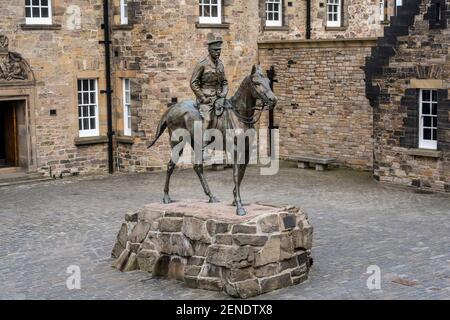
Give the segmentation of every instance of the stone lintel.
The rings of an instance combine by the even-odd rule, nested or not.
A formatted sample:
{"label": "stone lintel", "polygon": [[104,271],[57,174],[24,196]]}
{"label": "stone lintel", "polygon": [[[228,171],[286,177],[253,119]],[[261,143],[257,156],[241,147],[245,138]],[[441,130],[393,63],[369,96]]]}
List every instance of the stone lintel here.
{"label": "stone lintel", "polygon": [[356,38],[352,39],[325,39],[303,40],[278,40],[262,41],[258,42],[259,49],[272,49],[279,48],[283,49],[288,48],[336,48],[359,47],[371,47],[376,46],[377,38]]}
{"label": "stone lintel", "polygon": [[445,84],[444,80],[430,79],[411,79],[410,82],[410,88],[421,89],[446,89],[447,87]]}

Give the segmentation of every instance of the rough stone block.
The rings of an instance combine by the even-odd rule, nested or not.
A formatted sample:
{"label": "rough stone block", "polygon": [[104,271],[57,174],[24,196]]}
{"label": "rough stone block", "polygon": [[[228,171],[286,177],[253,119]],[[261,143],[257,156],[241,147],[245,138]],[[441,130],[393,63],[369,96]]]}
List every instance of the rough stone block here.
{"label": "rough stone block", "polygon": [[228,234],[217,234],[215,237],[215,239],[214,244],[229,245],[231,246],[233,243],[233,239],[232,235]]}
{"label": "rough stone block", "polygon": [[270,233],[279,232],[280,226],[279,222],[279,218],[277,214],[270,214],[272,215],[267,215],[260,218],[257,223],[259,227],[261,232],[266,233]]}
{"label": "rough stone block", "polygon": [[138,270],[137,256],[136,253],[132,252],[131,253],[125,266],[123,269],[124,272],[128,272],[136,270]]}
{"label": "rough stone block", "polygon": [[183,219],[181,218],[172,218],[164,217],[159,220],[159,231],[164,232],[181,232],[183,223]]}
{"label": "rough stone block", "polygon": [[223,274],[226,281],[231,282],[237,282],[250,279],[253,278],[253,268],[251,267],[246,267],[248,268],[234,269],[225,269],[225,270]]}
{"label": "rough stone block", "polygon": [[255,262],[254,266],[256,267],[265,265],[270,263],[277,262],[280,260],[281,245],[279,234],[275,236],[271,236],[264,247],[259,251],[260,252],[255,253]]}
{"label": "rough stone block", "polygon": [[211,236],[210,236],[206,227],[206,223],[204,220],[198,219],[194,217],[185,217],[183,222],[182,231],[186,236],[187,237],[192,240],[199,241],[207,243],[211,243]]}
{"label": "rough stone block", "polygon": [[155,265],[160,256],[158,252],[154,250],[141,250],[137,255],[137,262],[140,270],[141,270],[152,273],[154,270]]}
{"label": "rough stone block", "polygon": [[219,291],[224,291],[234,297],[247,298],[304,281],[307,277],[310,267],[310,251],[313,229],[308,222],[306,215],[295,207],[283,208],[270,205],[250,205],[246,207],[249,215],[242,217],[235,216],[235,207],[229,205],[198,202],[188,202],[169,205],[155,204],[126,217],[126,221],[121,226],[113,252],[116,259],[112,265],[122,271],[140,270],[150,272],[154,275],[184,281],[188,287]]}
{"label": "rough stone block", "polygon": [[146,237],[149,231],[150,231],[151,223],[143,221],[139,221],[133,229],[129,237],[128,238],[129,241],[133,243],[141,243]]}
{"label": "rough stone block", "polygon": [[306,274],[296,277],[292,277],[292,279],[293,285],[297,285],[302,283],[308,279],[308,275]]}
{"label": "rough stone block", "polygon": [[206,262],[214,264],[218,266],[228,267],[232,261],[233,259],[233,247],[229,246],[217,245],[211,245],[208,249],[206,258]]}
{"label": "rough stone block", "polygon": [[242,233],[243,234],[255,234],[257,231],[256,225],[237,224],[232,227],[232,234]]}
{"label": "rough stone block", "polygon": [[188,257],[188,259],[187,264],[190,265],[198,266],[202,266],[206,258],[197,256],[191,256],[193,257]]}
{"label": "rough stone block", "polygon": [[250,279],[252,280],[247,280],[235,283],[229,285],[233,288],[226,288],[227,292],[228,293],[232,296],[239,297],[243,299],[245,299],[253,297],[258,295],[261,294],[261,288],[257,279]]}
{"label": "rough stone block", "polygon": [[199,275],[202,268],[201,266],[189,265],[185,267],[185,277],[188,276],[197,276]]}
{"label": "rough stone block", "polygon": [[190,241],[185,237],[183,233],[173,233],[171,236],[171,243],[170,241],[171,249],[171,254],[175,254],[184,257],[189,257],[194,255],[194,250]]}
{"label": "rough stone block", "polygon": [[260,280],[261,288],[261,293],[265,293],[280,289],[281,288],[291,286],[292,284],[290,273],[283,273],[285,274],[281,274],[266,278]]}
{"label": "rough stone block", "polygon": [[111,253],[111,256],[115,258],[118,258],[122,252],[125,248],[118,242],[115,243],[117,244],[115,244],[113,249]]}
{"label": "rough stone block", "polygon": [[222,291],[224,287],[223,281],[222,280],[218,278],[198,277],[197,282],[197,288],[200,289],[215,291]]}
{"label": "rough stone block", "polygon": [[279,263],[272,263],[254,269],[254,275],[259,278],[263,278],[275,275],[276,274],[279,272]]}
{"label": "rough stone block", "polygon": [[239,234],[234,234],[233,237],[234,243],[239,246],[244,246],[248,245],[253,246],[260,247],[264,246],[268,239],[269,238],[265,235],[259,235]]}
{"label": "rough stone block", "polygon": [[294,254],[294,247],[291,235],[288,233],[282,233],[280,236],[280,260],[290,259]]}
{"label": "rough stone block", "polygon": [[210,236],[214,236],[218,234],[223,234],[229,232],[230,226],[230,224],[214,220],[208,220],[206,224],[206,227],[208,232]]}

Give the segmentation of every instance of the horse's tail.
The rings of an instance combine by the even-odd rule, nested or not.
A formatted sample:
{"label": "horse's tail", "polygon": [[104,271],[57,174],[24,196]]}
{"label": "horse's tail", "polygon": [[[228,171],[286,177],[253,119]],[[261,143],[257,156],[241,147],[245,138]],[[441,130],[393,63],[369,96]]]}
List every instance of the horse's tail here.
{"label": "horse's tail", "polygon": [[169,107],[169,110],[164,114],[159,123],[158,126],[155,139],[148,145],[148,148],[151,148],[158,140],[162,135],[167,128],[167,120],[170,109]]}

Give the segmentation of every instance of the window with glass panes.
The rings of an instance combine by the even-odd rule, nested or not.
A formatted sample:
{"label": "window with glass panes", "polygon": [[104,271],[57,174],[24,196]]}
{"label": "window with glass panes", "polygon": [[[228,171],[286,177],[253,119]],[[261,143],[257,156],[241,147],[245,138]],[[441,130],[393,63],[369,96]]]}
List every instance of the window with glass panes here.
{"label": "window with glass panes", "polygon": [[52,19],[51,0],[25,0],[25,10],[26,24],[52,24]]}
{"label": "window with glass panes", "polygon": [[437,149],[437,108],[438,104],[437,99],[437,90],[422,89],[420,92],[420,120],[419,127],[420,131],[419,136],[419,147],[429,149]]}
{"label": "window with glass panes", "polygon": [[282,26],[282,0],[266,0],[266,26]]}
{"label": "window with glass panes", "polygon": [[341,25],[341,0],[327,0],[327,26],[334,27],[340,27]]}
{"label": "window with glass panes", "polygon": [[202,23],[213,23],[220,24],[222,21],[221,17],[222,13],[222,5],[221,0],[199,0],[199,22]]}
{"label": "window with glass panes", "polygon": [[124,135],[131,136],[132,131],[131,128],[131,83],[130,79],[124,79],[123,82],[123,92],[124,122]]}
{"label": "window with glass panes", "polygon": [[97,79],[78,79],[78,104],[79,126],[79,133],[80,137],[97,136],[99,135],[99,128],[98,105],[98,100]]}
{"label": "window with glass panes", "polygon": [[128,3],[127,5],[128,0],[120,0],[120,4],[121,20],[121,24],[128,24]]}

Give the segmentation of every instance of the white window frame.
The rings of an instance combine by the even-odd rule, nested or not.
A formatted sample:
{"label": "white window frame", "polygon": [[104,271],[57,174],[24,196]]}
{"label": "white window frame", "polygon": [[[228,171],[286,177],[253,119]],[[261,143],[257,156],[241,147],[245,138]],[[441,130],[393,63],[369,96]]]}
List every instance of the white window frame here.
{"label": "white window frame", "polygon": [[395,15],[397,15],[398,10],[398,6],[399,7],[403,5],[403,0],[395,0]]}
{"label": "white window frame", "polygon": [[[52,1],[48,0],[48,2],[47,6],[42,6],[41,3],[42,0],[39,0],[39,5],[37,6],[33,6],[32,2],[34,0],[25,1],[25,23],[28,25],[51,25],[52,23]],[[41,14],[41,8],[44,7],[48,7],[48,17],[43,18],[41,17],[32,17],[33,15],[33,7],[35,8],[38,7]],[[31,17],[27,17],[26,12],[27,7],[30,7],[30,11]],[[27,2],[29,3],[27,6]]]}
{"label": "white window frame", "polygon": [[[341,27],[342,25],[342,0],[327,0],[326,9],[326,14],[327,24],[326,22],[327,27]],[[337,20],[330,20],[329,18],[330,11],[329,13],[330,6],[337,7],[337,9],[336,16]]]}
{"label": "white window frame", "polygon": [[383,22],[385,21],[385,8],[386,0],[380,0],[380,21]]}
{"label": "white window frame", "polygon": [[123,82],[123,108],[124,130],[124,135],[127,136],[132,136],[131,119],[131,80],[124,77]]}
{"label": "white window frame", "polygon": [[[426,149],[430,149],[437,150],[437,140],[424,140],[424,129],[427,128],[432,129],[431,138],[433,138],[433,132],[434,128],[437,132],[437,111],[436,115],[432,115],[432,104],[436,104],[437,109],[437,89],[420,89],[419,108],[419,148]],[[424,127],[424,116],[430,116],[436,118],[436,127],[433,126],[433,120],[431,123],[431,127]],[[430,114],[424,115],[423,112],[423,103],[430,103]],[[426,101],[423,100],[423,91],[430,91],[430,100]],[[436,92],[436,100],[433,100],[433,91]],[[436,136],[437,139],[437,133]]]}
{"label": "white window frame", "polygon": [[[99,114],[98,91],[98,79],[94,78],[82,78],[77,80],[77,103],[78,121],[79,137],[90,137],[99,136]],[[95,129],[82,129],[80,126],[80,108],[84,106],[88,106],[88,110],[89,115],[86,117],[81,111],[81,119],[88,118],[95,118]],[[88,91],[83,91],[83,82],[88,80],[89,84],[88,87]],[[90,116],[90,110],[89,106],[91,106],[94,105],[95,116],[93,117]],[[88,103],[85,103],[83,95],[83,93],[88,93],[88,99],[89,99]],[[94,104],[92,103],[90,95],[93,91],[95,94]],[[90,81],[94,81],[95,89],[90,88]],[[80,80],[81,82],[81,91],[78,89]],[[83,99],[80,102],[80,93]],[[90,127],[90,120],[89,125]]]}
{"label": "white window frame", "polygon": [[[265,3],[266,22],[266,26],[271,27],[281,27],[283,23],[283,0],[266,0]],[[278,13],[278,18],[277,20],[273,19],[269,19],[269,13]],[[278,5],[278,10],[272,9],[274,10],[269,10],[269,5],[272,4],[273,6]]]}
{"label": "white window frame", "polygon": [[221,24],[222,22],[222,0],[217,0],[217,7],[218,16],[216,17],[207,17],[203,16],[204,12],[205,6],[212,6],[211,1],[214,1],[212,0],[199,0],[199,23],[202,24]]}
{"label": "white window frame", "polygon": [[128,0],[120,0],[120,8],[121,20],[120,20],[122,25],[127,25],[128,23]]}

